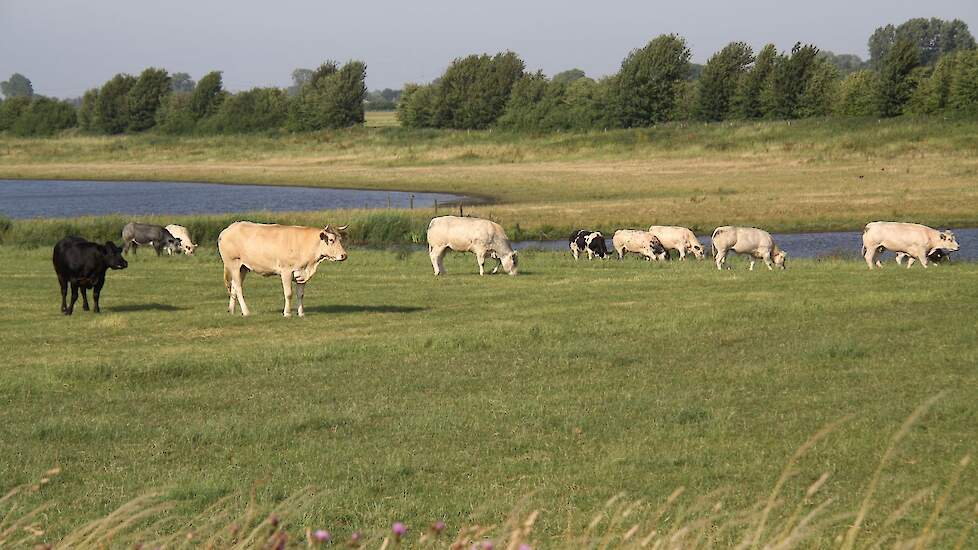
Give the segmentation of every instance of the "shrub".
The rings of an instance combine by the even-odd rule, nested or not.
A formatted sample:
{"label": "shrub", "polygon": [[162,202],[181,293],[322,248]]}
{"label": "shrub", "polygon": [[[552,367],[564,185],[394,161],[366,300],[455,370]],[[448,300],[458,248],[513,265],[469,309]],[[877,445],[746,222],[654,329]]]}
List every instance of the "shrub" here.
{"label": "shrub", "polygon": [[190,133],[194,130],[196,122],[191,109],[191,93],[173,92],[165,97],[156,115],[156,127],[160,132],[168,134],[185,134]]}
{"label": "shrub", "polygon": [[12,133],[19,136],[49,136],[65,129],[75,127],[77,123],[76,110],[71,104],[46,97],[36,96],[20,114],[11,128]]}
{"label": "shrub", "polygon": [[31,98],[26,96],[18,96],[5,100],[0,106],[0,131],[6,131],[12,129],[22,112],[28,108],[31,103]]}
{"label": "shrub", "polygon": [[214,116],[204,120],[199,128],[202,132],[227,134],[256,132],[272,130],[283,127],[286,121],[289,107],[287,94],[284,90],[276,88],[254,88],[251,90],[227,96]]}
{"label": "shrub", "polygon": [[862,70],[849,74],[838,86],[837,99],[834,114],[849,117],[859,117],[872,116],[877,113],[876,91],[878,87],[878,77],[874,71]]}

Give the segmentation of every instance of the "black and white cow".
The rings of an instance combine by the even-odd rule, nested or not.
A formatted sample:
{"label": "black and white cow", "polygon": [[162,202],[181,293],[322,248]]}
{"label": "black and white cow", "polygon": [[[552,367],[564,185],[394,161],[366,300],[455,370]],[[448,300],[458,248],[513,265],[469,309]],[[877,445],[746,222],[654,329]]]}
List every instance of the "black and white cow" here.
{"label": "black and white cow", "polygon": [[[62,300],[61,310],[64,315],[71,315],[78,296],[78,290],[81,289],[84,310],[89,310],[87,295],[87,288],[93,288],[94,312],[100,312],[99,300],[101,291],[105,281],[105,274],[108,269],[126,269],[127,263],[122,256],[122,250],[110,241],[103,245],[87,241],[81,237],[69,236],[55,244],[53,255],[53,265],[59,280]],[[66,295],[69,284],[71,288],[71,304],[66,304]]]}
{"label": "black and white cow", "polygon": [[570,236],[569,241],[569,247],[575,260],[577,260],[581,252],[587,253],[589,261],[596,256],[602,259],[606,259],[608,255],[605,239],[601,232],[581,229],[577,231]]}
{"label": "black and white cow", "polygon": [[151,246],[155,249],[158,256],[165,250],[169,252],[181,249],[181,240],[175,237],[166,229],[161,226],[131,222],[124,227],[122,233],[123,249],[126,254],[131,250],[135,253],[139,245],[147,245]]}

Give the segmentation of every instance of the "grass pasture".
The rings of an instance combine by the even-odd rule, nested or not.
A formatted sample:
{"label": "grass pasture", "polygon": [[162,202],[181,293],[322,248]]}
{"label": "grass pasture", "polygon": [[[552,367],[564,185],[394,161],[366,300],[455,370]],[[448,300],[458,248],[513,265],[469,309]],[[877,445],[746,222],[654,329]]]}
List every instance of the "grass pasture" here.
{"label": "grass pasture", "polygon": [[[811,510],[828,501],[801,545],[834,548],[864,501],[867,512],[856,547],[931,534],[933,546],[952,547],[974,520],[978,473],[959,464],[978,442],[975,306],[978,302],[978,264],[960,263],[927,269],[869,271],[856,261],[792,261],[787,272],[745,272],[743,260],[730,260],[736,269],[717,273],[707,261],[653,265],[640,261],[575,263],[566,254],[525,252],[519,277],[477,277],[472,256],[449,255],[446,277],[434,279],[425,253],[351,248],[348,263],[323,265],[306,292],[307,318],[282,319],[279,280],[248,277],[244,290],[254,317],[228,317],[219,261],[211,247],[193,258],[138,255],[125,271],[109,273],[99,316],[80,310],[64,319],[48,250],[0,246],[0,330],[4,366],[0,375],[0,477],[7,486],[30,482],[53,465],[63,473],[40,492],[23,497],[24,510],[46,503],[41,540],[53,541],[145,492],[160,491],[176,505],[168,514],[183,520],[261,480],[257,499],[274,503],[310,485],[318,489],[297,525],[325,526],[341,541],[357,528],[378,540],[393,521],[404,521],[418,534],[428,523],[443,519],[452,531],[462,525],[502,525],[512,512],[541,511],[530,541],[536,547],[568,546],[615,494],[644,502],[634,512],[665,534],[698,516],[728,517],[772,503],[762,541]],[[732,547],[748,529],[732,520],[730,529],[700,523],[698,543]],[[779,493],[771,494],[792,454],[822,427],[846,419],[799,458]],[[938,393],[939,400],[909,428],[884,462],[891,438],[916,407]],[[632,521],[620,516],[607,541],[620,541]],[[685,489],[663,514],[655,511],[680,487]],[[878,488],[865,498],[878,467]]]}

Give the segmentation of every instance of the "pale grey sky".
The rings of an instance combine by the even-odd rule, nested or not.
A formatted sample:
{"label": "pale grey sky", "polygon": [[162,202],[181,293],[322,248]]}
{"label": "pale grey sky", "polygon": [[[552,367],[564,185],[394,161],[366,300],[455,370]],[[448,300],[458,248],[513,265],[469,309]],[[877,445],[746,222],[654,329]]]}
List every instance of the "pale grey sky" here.
{"label": "pale grey sky", "polygon": [[211,70],[223,70],[226,87],[235,91],[256,86],[287,86],[292,68],[318,66],[324,59],[362,59],[368,66],[369,88],[400,88],[404,82],[429,80],[441,73],[452,58],[474,53],[514,50],[532,70],[540,69],[549,74],[577,66],[593,77],[614,73],[628,51],[663,33],[677,33],[688,39],[695,61],[701,63],[729,41],[744,40],[757,48],[769,41],[786,50],[797,41],[815,44],[824,49],[867,57],[866,40],[876,27],[914,17],[960,18],[978,35],[978,0],[730,0],[633,1],[629,0],[574,1],[570,0],[421,0],[338,2],[327,0],[0,0],[0,79],[18,71],[29,77],[38,93],[60,97],[76,96],[122,71],[137,75],[146,66],[161,66],[172,72],[188,72],[196,79]]}

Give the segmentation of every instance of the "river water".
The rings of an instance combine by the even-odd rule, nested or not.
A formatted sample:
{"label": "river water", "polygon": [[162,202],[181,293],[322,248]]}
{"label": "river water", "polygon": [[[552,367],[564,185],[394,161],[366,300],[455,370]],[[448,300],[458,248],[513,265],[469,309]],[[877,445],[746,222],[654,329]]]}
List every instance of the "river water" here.
{"label": "river water", "polygon": [[14,219],[116,214],[137,215],[162,214],[212,214],[232,212],[273,211],[303,211],[354,208],[408,208],[414,195],[414,208],[431,208],[435,199],[440,203],[455,203],[464,197],[449,194],[259,185],[232,185],[201,183],[40,180],[0,180],[0,214]]}

